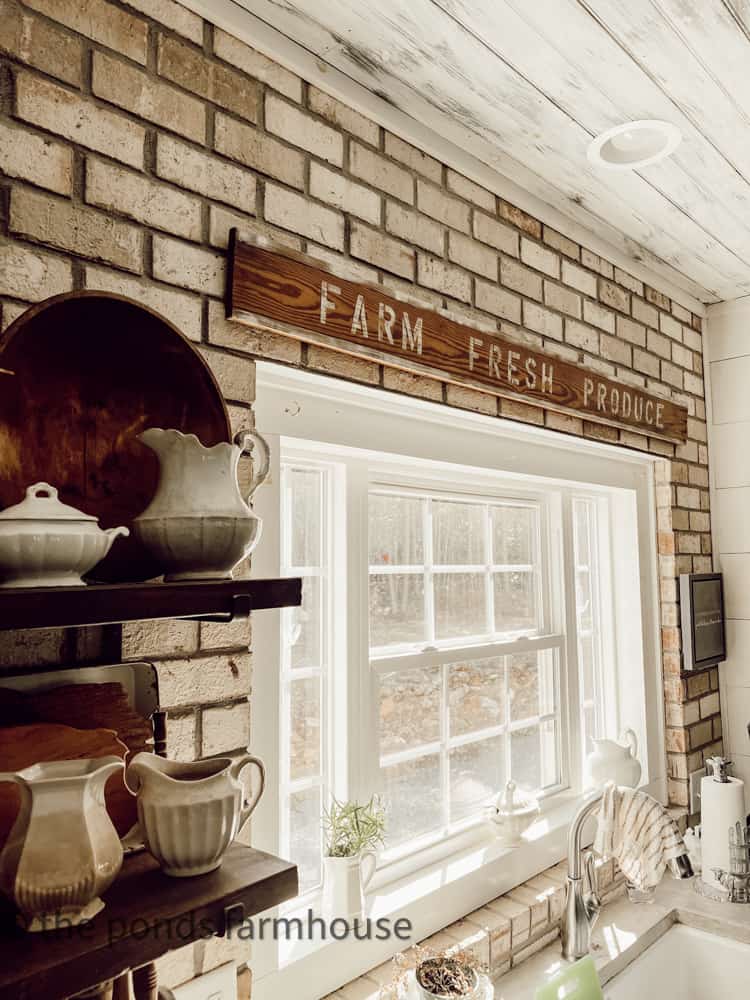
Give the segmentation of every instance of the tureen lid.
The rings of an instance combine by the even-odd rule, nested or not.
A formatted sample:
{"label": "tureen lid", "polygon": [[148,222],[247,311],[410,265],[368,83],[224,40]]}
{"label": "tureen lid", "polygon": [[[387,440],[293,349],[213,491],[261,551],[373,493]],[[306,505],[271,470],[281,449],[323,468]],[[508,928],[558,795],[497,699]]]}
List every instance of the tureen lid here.
{"label": "tureen lid", "polygon": [[98,518],[86,514],[72,507],[61,502],[58,497],[58,490],[49,484],[41,482],[28,487],[23,501],[0,512],[0,520],[16,520],[77,521],[96,522]]}
{"label": "tureen lid", "polygon": [[538,804],[535,798],[518,789],[517,784],[510,779],[506,785],[498,800],[497,807],[498,817],[509,817],[517,815],[524,815],[537,809]]}

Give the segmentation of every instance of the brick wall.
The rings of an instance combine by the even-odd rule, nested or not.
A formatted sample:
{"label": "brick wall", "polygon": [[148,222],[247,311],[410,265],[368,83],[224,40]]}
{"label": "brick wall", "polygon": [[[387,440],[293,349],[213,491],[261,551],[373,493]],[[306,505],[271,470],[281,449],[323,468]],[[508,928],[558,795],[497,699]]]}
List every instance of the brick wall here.
{"label": "brick wall", "polygon": [[[712,568],[701,321],[667,296],[459,174],[170,0],[0,0],[0,303],[5,327],[31,303],[73,288],[105,289],[133,297],[164,313],[196,343],[219,380],[235,427],[251,423],[256,356],[585,437],[594,438],[658,455],[658,516],[670,801],[687,804],[687,773],[722,746],[717,670],[681,677],[676,574]],[[391,369],[229,323],[223,316],[226,242],[233,225],[316,255],[356,279],[375,281],[430,308],[445,308],[459,319],[675,400],[689,409],[689,440],[683,447]],[[98,660],[145,657],[157,661],[169,716],[171,752],[184,758],[241,747],[249,738],[250,637],[242,627],[173,623],[130,626],[114,637],[109,632],[3,634],[0,653],[3,666]],[[203,967],[213,953],[204,947],[171,960],[173,982]]]}

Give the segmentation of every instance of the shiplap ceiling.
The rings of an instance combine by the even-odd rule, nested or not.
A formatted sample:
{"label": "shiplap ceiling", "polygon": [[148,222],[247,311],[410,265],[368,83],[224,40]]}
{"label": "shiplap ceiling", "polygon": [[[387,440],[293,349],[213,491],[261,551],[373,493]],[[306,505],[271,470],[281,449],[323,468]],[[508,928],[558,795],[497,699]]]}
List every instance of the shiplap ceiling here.
{"label": "shiplap ceiling", "polygon": [[[594,232],[617,236],[619,245],[632,257],[665,273],[679,273],[681,286],[704,302],[735,298],[750,293],[750,0],[233,0],[316,56],[419,121]],[[674,157],[635,173],[606,171],[589,166],[585,149],[593,136],[626,120],[662,118],[679,126],[684,140]]]}

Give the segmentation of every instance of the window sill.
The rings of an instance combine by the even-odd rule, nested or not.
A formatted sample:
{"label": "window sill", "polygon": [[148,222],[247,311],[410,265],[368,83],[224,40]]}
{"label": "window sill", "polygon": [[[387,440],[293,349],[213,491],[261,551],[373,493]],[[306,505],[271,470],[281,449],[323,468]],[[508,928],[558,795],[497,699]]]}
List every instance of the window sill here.
{"label": "window sill", "polygon": [[[322,997],[386,961],[412,944],[418,943],[561,861],[567,854],[567,832],[581,798],[569,795],[534,824],[521,847],[510,849],[502,846],[488,833],[471,847],[462,849],[407,876],[391,882],[368,894],[367,916],[373,919],[388,918],[392,924],[398,919],[409,920],[412,928],[410,940],[404,941],[394,937],[389,940],[310,940],[255,944],[254,948],[278,947],[280,968],[254,982],[253,1000],[275,1000],[280,996],[291,996],[304,1000]],[[287,918],[308,914],[306,905],[298,911],[284,913]]]}

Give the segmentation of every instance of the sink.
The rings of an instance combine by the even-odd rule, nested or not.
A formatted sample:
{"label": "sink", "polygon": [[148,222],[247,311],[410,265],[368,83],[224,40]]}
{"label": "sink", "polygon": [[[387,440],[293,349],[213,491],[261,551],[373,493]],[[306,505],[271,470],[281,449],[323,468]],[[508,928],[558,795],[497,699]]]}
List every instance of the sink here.
{"label": "sink", "polygon": [[748,970],[750,962],[750,944],[738,942],[683,925],[675,925],[604,987],[605,1000],[696,1000],[705,1000],[712,997],[731,1000],[747,997]]}

